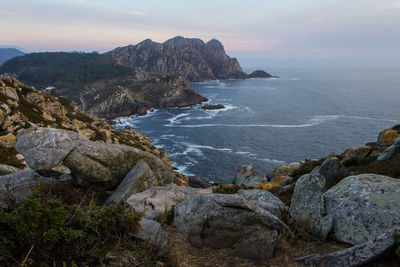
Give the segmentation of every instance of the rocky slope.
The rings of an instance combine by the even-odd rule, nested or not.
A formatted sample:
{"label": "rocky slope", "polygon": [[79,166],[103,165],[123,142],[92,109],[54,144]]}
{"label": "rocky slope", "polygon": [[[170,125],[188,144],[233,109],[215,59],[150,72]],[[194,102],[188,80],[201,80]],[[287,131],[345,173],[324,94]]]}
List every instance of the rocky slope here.
{"label": "rocky slope", "polygon": [[154,108],[177,107],[184,107],[197,104],[207,100],[207,99],[194,92],[187,80],[180,76],[167,76],[167,77],[147,79],[143,81],[135,79],[126,79],[122,82],[118,82],[114,84],[109,83],[106,87],[99,84],[93,85],[88,88],[82,96],[80,100],[87,104],[85,107],[86,111],[104,118],[111,119],[120,116],[128,116],[132,114],[144,115],[150,109]]}
{"label": "rocky slope", "polygon": [[0,173],[7,173],[13,170],[12,166],[18,168],[24,168],[26,165],[24,158],[15,150],[14,146],[17,134],[25,129],[30,129],[40,127],[48,127],[73,131],[90,140],[98,143],[111,144],[123,144],[152,154],[166,163],[169,167],[171,172],[174,176],[177,183],[187,184],[188,178],[173,171],[172,166],[165,154],[163,150],[152,145],[149,138],[141,134],[130,127],[125,127],[124,129],[116,130],[104,120],[85,112],[72,101],[66,98],[53,96],[48,92],[38,91],[33,87],[28,86],[9,76],[0,76],[0,158],[1,164],[7,165],[0,168]]}
{"label": "rocky slope", "polygon": [[213,39],[205,43],[201,39],[187,38],[178,36],[161,43],[156,43],[149,39],[145,40],[138,44],[117,48],[108,52],[120,65],[144,69],[150,75],[154,77],[160,77],[178,74],[186,78],[190,81],[201,81],[211,79],[240,79],[261,77],[268,78],[272,76],[262,71],[254,72],[250,75],[245,74],[236,58],[232,58],[227,55],[223,46],[220,41]]}

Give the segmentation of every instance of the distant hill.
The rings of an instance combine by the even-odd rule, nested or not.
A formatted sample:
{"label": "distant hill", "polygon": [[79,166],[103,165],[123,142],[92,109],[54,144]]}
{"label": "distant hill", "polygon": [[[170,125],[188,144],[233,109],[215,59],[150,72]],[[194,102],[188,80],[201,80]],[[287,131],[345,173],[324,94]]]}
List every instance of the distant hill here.
{"label": "distant hill", "polygon": [[123,76],[132,75],[133,71],[131,68],[118,65],[112,57],[95,53],[86,53],[48,52],[36,53],[26,54],[25,56],[16,58],[4,63],[0,68],[0,72],[5,73],[10,73],[16,76],[22,81],[36,87],[44,87],[50,85],[62,88],[79,87],[83,85],[97,80],[110,79]]}
{"label": "distant hill", "polygon": [[0,65],[2,64],[8,60],[18,56],[22,56],[26,54],[25,53],[17,49],[13,48],[0,48]]}

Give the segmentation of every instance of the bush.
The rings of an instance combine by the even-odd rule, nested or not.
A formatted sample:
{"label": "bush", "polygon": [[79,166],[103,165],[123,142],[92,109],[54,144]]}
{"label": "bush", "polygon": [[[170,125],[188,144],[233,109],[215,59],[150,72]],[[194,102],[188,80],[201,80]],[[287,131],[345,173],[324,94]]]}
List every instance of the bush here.
{"label": "bush", "polygon": [[12,204],[0,210],[0,265],[8,266],[13,264],[18,265],[33,266],[61,265],[66,263],[87,265],[98,264],[106,259],[109,252],[123,239],[128,239],[128,235],[138,230],[139,226],[140,215],[129,210],[122,205],[104,206],[96,206],[92,200],[88,205],[69,205],[59,199],[52,198],[46,199],[41,199],[30,195],[26,200]]}

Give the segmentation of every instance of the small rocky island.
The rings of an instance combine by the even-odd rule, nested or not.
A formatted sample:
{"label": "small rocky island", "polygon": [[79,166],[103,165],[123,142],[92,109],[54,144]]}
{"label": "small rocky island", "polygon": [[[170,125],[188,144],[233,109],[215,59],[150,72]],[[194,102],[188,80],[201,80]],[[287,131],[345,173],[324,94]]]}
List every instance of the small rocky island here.
{"label": "small rocky island", "polygon": [[224,105],[218,104],[213,105],[209,104],[205,105],[200,108],[203,110],[215,110],[224,109],[225,107]]}

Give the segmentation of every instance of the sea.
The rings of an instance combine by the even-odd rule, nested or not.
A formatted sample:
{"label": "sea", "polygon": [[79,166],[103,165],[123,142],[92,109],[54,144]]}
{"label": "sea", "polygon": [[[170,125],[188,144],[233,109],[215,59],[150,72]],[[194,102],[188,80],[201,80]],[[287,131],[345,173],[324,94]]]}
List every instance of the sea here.
{"label": "sea", "polygon": [[[190,107],[157,109],[144,116],[135,116],[116,118],[114,127],[118,128],[129,125],[152,139],[154,145],[165,149],[166,154],[177,169],[184,174],[197,176],[214,183],[230,183],[238,167],[250,163],[260,175],[265,175],[272,171],[275,167],[293,162],[324,157],[333,152],[338,154],[351,147],[357,147],[376,141],[379,131],[400,123],[400,73],[398,68],[349,67],[327,68],[289,68],[279,67],[264,69],[280,78],[237,80],[213,80],[190,84],[196,91],[207,98],[208,102]],[[226,108],[219,110],[201,110],[202,104],[222,104]]]}

